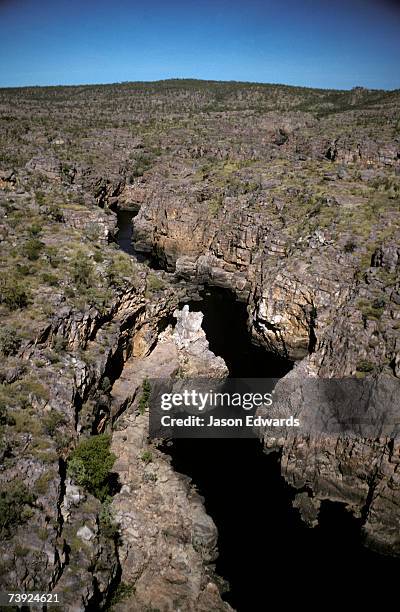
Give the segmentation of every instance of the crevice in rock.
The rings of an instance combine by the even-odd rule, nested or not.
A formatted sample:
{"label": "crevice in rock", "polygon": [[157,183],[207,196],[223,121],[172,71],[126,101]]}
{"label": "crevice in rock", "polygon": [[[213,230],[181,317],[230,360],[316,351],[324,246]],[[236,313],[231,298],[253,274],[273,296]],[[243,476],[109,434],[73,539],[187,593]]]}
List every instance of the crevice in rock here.
{"label": "crevice in rock", "polygon": [[[62,513],[61,508],[65,494],[66,470],[66,463],[61,457],[59,460],[59,475],[60,477],[59,494],[57,502],[57,537],[59,538],[62,534],[64,523],[64,519]],[[55,558],[55,565],[57,569],[53,574],[50,586],[51,589],[56,585],[63,572],[66,564],[66,554],[65,541],[63,544],[64,562],[61,558],[57,548],[56,547],[54,552]]]}
{"label": "crevice in rock", "polygon": [[361,510],[361,525],[365,525],[368,519],[369,512],[373,501],[375,492],[377,485],[376,475],[375,473],[368,483],[369,485],[368,491],[365,503]]}
{"label": "crevice in rock", "polygon": [[309,316],[309,336],[308,353],[311,354],[315,352],[317,341],[317,337],[315,331],[316,320],[317,314],[316,309],[313,305]]}
{"label": "crevice in rock", "polygon": [[79,391],[75,391],[73,402],[75,412],[74,413],[75,420],[74,425],[76,431],[79,423],[79,415],[83,405],[83,401],[81,395],[77,392]]}
{"label": "crevice in rock", "polygon": [[[215,522],[219,535],[218,546],[219,554],[215,568],[217,573],[231,585],[224,597],[235,609],[245,611],[261,606],[265,566],[250,562],[256,548],[260,549],[267,545],[268,525],[278,524],[282,530],[305,530],[304,526],[297,511],[290,505],[295,495],[280,475],[279,453],[264,454],[262,442],[255,439],[179,439],[172,442],[164,449],[172,458],[172,464],[175,470],[189,476],[203,497],[206,509]],[[237,301],[231,291],[208,286],[200,293],[202,300],[189,303],[191,310],[200,310],[204,313],[203,326],[210,344],[210,348],[215,354],[223,357],[229,368],[231,377],[281,377],[292,368],[291,362],[268,352],[252,343],[248,328],[246,304]],[[282,554],[274,540],[272,555]],[[262,517],[266,524],[260,525],[255,517]]]}

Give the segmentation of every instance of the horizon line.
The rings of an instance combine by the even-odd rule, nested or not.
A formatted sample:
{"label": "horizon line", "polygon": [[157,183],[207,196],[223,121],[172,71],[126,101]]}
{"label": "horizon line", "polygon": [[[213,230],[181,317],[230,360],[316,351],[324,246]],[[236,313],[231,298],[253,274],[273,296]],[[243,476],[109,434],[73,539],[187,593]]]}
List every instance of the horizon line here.
{"label": "horizon line", "polygon": [[20,85],[0,86],[0,90],[18,89],[47,88],[62,88],[85,87],[103,87],[117,85],[144,84],[142,85],[161,83],[165,83],[173,81],[192,81],[200,83],[206,83],[225,84],[229,83],[236,84],[266,86],[275,86],[302,89],[325,91],[331,91],[344,92],[351,91],[355,89],[362,89],[367,91],[384,92],[388,93],[393,92],[400,91],[400,88],[388,89],[367,87],[359,84],[348,88],[322,87],[314,87],[310,85],[297,85],[293,84],[259,81],[246,81],[231,79],[226,80],[222,79],[212,79],[188,77],[170,77],[162,79],[113,81],[107,82],[63,84],[61,83],[40,85],[36,84]]}

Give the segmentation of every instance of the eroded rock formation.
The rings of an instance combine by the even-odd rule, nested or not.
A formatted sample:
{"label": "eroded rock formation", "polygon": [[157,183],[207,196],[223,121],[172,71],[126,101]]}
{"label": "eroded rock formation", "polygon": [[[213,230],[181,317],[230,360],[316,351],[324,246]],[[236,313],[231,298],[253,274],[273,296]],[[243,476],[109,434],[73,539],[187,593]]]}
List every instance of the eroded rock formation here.
{"label": "eroded rock formation", "polygon": [[222,359],[210,352],[201,326],[202,314],[198,312],[191,313],[186,305],[182,310],[173,312],[178,322],[173,332],[170,328],[163,333],[155,349],[145,358],[133,358],[127,361],[121,376],[114,386],[112,392],[115,413],[123,413],[116,423],[116,430],[113,436],[112,449],[118,458],[115,468],[122,486],[121,491],[114,497],[112,507],[120,528],[121,539],[119,550],[123,583],[132,585],[132,594],[114,608],[118,610],[142,610],[150,607],[166,610],[180,609],[197,611],[230,610],[230,606],[222,601],[211,564],[217,557],[217,530],[212,520],[205,512],[202,499],[191,485],[189,478],[174,472],[170,464],[170,458],[148,440],[148,413],[141,402],[143,381],[149,378],[170,378],[186,376],[227,375],[227,369]]}
{"label": "eroded rock formation", "polygon": [[[399,181],[398,92],[358,91],[340,92],[245,84],[168,82],[50,90],[38,88],[0,91],[0,148],[0,233],[3,274],[0,280],[1,349],[0,388],[2,543],[1,588],[63,591],[66,609],[102,608],[114,595],[122,575],[127,597],[113,606],[139,610],[155,599],[160,609],[225,610],[211,566],[216,553],[216,530],[188,481],[173,472],[165,456],[147,444],[146,415],[139,408],[143,379],[154,374],[226,373],[224,364],[210,353],[197,315],[179,311],[177,333],[172,333],[173,314],[186,294],[205,284],[230,288],[247,305],[250,331],[256,344],[301,363],[292,375],[328,377],[386,375],[399,378]],[[321,499],[337,499],[362,519],[370,545],[396,555],[400,492],[398,481],[398,437],[350,441],[266,439],[266,448],[280,449],[282,473],[300,492],[296,502],[309,524],[316,524]],[[68,467],[72,453],[83,441],[113,430],[112,446],[122,487],[109,506],[73,480]],[[151,270],[118,250],[114,241],[117,207],[139,210],[134,229],[135,247],[154,256],[169,273]],[[122,545],[116,539],[115,520],[120,522]]]}

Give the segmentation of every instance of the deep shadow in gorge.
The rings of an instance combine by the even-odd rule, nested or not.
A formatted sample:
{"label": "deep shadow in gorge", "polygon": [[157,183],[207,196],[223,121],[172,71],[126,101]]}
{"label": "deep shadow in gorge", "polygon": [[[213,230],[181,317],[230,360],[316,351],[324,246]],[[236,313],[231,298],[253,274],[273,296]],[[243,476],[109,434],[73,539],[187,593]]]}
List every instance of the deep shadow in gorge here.
{"label": "deep shadow in gorge", "polygon": [[136,261],[145,263],[150,267],[156,270],[162,269],[158,258],[149,253],[144,253],[135,249],[132,241],[133,235],[133,220],[139,212],[136,210],[124,210],[120,209],[116,211],[118,232],[116,240],[120,248],[125,252],[132,256]]}
{"label": "deep shadow in gorge", "polygon": [[123,210],[117,210],[117,225],[118,227],[117,242],[121,249],[130,255],[132,255],[135,259],[143,261],[143,259],[139,259],[139,253],[135,252],[132,242],[132,237],[133,229],[132,222],[133,218],[137,215],[137,211]]}
{"label": "deep shadow in gorge", "polygon": [[[342,504],[327,502],[322,503],[317,529],[307,528],[301,520],[298,511],[292,507],[294,492],[280,475],[279,457],[275,454],[266,455],[257,439],[226,439],[178,439],[163,447],[170,456],[175,470],[190,477],[204,499],[205,507],[217,526],[219,535],[218,544],[219,556],[216,562],[216,572],[228,582],[231,588],[223,596],[238,612],[262,612],[277,600],[284,606],[301,602],[312,607],[312,599],[318,602],[318,589],[323,589],[330,603],[347,604],[354,599],[359,606],[374,593],[384,597],[385,586],[399,571],[400,561],[378,555],[362,546],[361,523],[349,514]],[[225,359],[232,377],[244,378],[265,377],[280,378],[291,369],[292,364],[253,345],[247,327],[247,314],[245,304],[238,302],[229,291],[207,286],[202,295],[202,300],[189,303],[191,310],[201,310],[204,314],[203,326],[212,351]],[[124,216],[125,230],[129,222],[129,245],[119,242],[121,247],[132,255],[137,256],[130,242],[132,213]],[[357,577],[362,574],[362,585]]]}
{"label": "deep shadow in gorge", "polygon": [[[379,586],[379,580],[387,580],[391,572],[400,569],[398,561],[376,554],[362,546],[361,525],[341,504],[329,502],[322,503],[317,529],[308,528],[301,520],[298,511],[292,507],[294,492],[280,475],[279,457],[275,454],[265,455],[260,441],[252,439],[179,439],[174,441],[168,451],[172,458],[172,465],[177,471],[190,476],[205,501],[206,510],[214,520],[219,532],[218,548],[220,553],[216,563],[216,572],[230,583],[230,590],[223,597],[239,612],[253,612],[266,609],[269,597],[279,590],[286,604],[290,602],[297,605],[302,594],[307,596],[321,582],[331,589],[330,599],[338,597],[340,586],[349,588],[356,579],[355,568],[362,573],[368,584]],[[203,301],[190,303],[191,310],[202,310],[204,314],[203,325],[213,351],[224,358],[230,369],[230,375],[237,377],[281,377],[291,369],[291,363],[252,345],[247,328],[247,315],[245,305],[236,301],[230,291],[209,287],[203,292]]]}
{"label": "deep shadow in gorge", "polygon": [[312,530],[302,523],[298,511],[292,507],[293,491],[281,477],[277,455],[266,455],[258,441],[249,439],[176,439],[170,451],[174,469],[191,477],[199,492],[204,498],[207,512],[213,519],[218,529],[218,555],[215,571],[229,582],[230,590],[223,597],[238,612],[266,611],[269,597],[277,597],[279,591],[286,606],[289,602],[297,605],[302,596],[308,596],[320,586],[328,590],[329,601],[343,596],[341,589],[357,589],[359,601],[363,598],[363,592],[359,592],[358,573],[362,574],[368,591],[379,593],[380,587],[399,571],[399,561],[375,554],[362,546],[359,522],[350,515],[340,503],[323,502],[320,513],[320,525]]}
{"label": "deep shadow in gorge", "polygon": [[232,292],[226,289],[206,286],[201,293],[202,300],[189,302],[190,310],[201,310],[204,314],[202,326],[208,339],[210,348],[215,354],[223,357],[229,369],[230,376],[235,378],[281,378],[293,367],[291,362],[276,355],[269,353],[264,349],[253,344],[247,326],[247,311],[246,304],[237,300]]}

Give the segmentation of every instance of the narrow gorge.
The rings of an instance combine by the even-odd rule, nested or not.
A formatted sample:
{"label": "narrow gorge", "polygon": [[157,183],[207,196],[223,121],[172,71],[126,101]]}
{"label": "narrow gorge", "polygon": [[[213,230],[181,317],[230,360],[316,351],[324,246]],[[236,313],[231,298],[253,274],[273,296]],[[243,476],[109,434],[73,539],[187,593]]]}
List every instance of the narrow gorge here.
{"label": "narrow gorge", "polygon": [[[216,576],[223,599],[239,612],[261,609],[265,590],[265,567],[257,562],[251,562],[255,550],[264,552],[274,563],[268,563],[268,581],[277,589],[285,589],[289,578],[282,570],[288,558],[297,571],[290,575],[290,588],[301,593],[308,575],[318,576],[335,575],[339,559],[342,575],[351,574],[355,566],[367,580],[375,581],[395,576],[400,567],[400,561],[375,553],[364,546],[362,530],[363,521],[352,516],[343,503],[327,500],[320,505],[317,521],[307,526],[294,502],[297,490],[286,482],[281,473],[281,454],[278,450],[266,455],[260,439],[187,439],[183,438],[164,442],[160,448],[172,461],[171,466],[178,473],[189,477],[192,484],[202,497],[205,509],[214,522],[218,533],[218,555],[215,561]],[[239,301],[231,290],[208,284],[204,286],[192,288],[188,279],[186,291],[190,297],[194,292],[195,299],[184,298],[182,304],[188,304],[191,311],[203,313],[202,327],[206,335],[210,350],[217,356],[222,357],[228,368],[228,376],[238,378],[283,378],[292,368],[294,363],[253,343],[249,329],[246,303]],[[142,253],[133,247],[135,217],[138,211],[118,211],[118,245],[137,260],[157,261],[156,268],[160,270],[161,262],[152,252]],[[300,497],[310,493],[305,486],[300,492]],[[157,362],[156,373],[160,371]]]}

